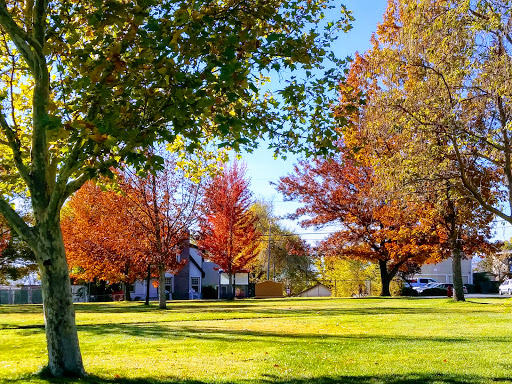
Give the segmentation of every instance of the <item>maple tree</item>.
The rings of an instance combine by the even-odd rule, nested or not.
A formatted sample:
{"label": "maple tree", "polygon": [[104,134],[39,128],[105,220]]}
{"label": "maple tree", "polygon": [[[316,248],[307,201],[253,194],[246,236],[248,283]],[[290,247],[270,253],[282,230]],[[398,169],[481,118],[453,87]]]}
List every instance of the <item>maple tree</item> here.
{"label": "maple tree", "polygon": [[[492,222],[495,210],[489,208],[498,204],[502,196],[502,174],[496,162],[482,159],[496,157],[496,148],[490,152],[477,142],[487,135],[473,127],[476,110],[472,105],[483,95],[475,95],[476,88],[464,78],[483,63],[478,63],[478,56],[462,58],[469,52],[461,47],[473,44],[470,32],[457,29],[472,22],[474,9],[450,1],[432,2],[389,1],[383,21],[372,38],[372,48],[362,55],[358,55],[351,68],[348,80],[340,99],[339,112],[349,117],[350,123],[345,132],[345,138],[352,147],[361,148],[367,162],[375,165],[378,183],[397,194],[408,195],[408,199],[423,199],[435,204],[448,234],[453,263],[454,300],[464,300],[460,262],[463,254],[471,255],[477,252],[486,252],[497,247],[490,243]],[[352,101],[359,97],[364,97],[364,105],[357,109],[352,108]],[[461,33],[453,33],[452,26]]]}
{"label": "maple tree", "polygon": [[359,164],[351,158],[349,150],[343,149],[341,155],[328,160],[317,159],[312,163],[302,162],[295,166],[293,174],[280,179],[277,188],[287,199],[303,203],[290,218],[298,218],[306,216],[300,223],[303,227],[319,227],[336,224],[341,227],[323,241],[320,248],[323,255],[327,257],[344,257],[376,263],[379,267],[381,283],[381,296],[390,296],[390,282],[400,269],[408,262],[413,261],[419,264],[440,259],[447,256],[440,245],[443,234],[439,229],[436,217],[429,203],[406,203],[395,200],[387,201],[373,191],[374,181],[373,168]]}
{"label": "maple tree", "polygon": [[[322,92],[331,89],[338,74],[331,69],[319,74],[325,58],[341,64],[328,50],[338,31],[349,29],[351,17],[343,6],[332,21],[324,22],[334,6],[325,0],[273,1],[200,1],[190,2],[147,0],[135,2],[98,0],[90,1],[66,0],[0,0],[0,82],[2,86],[0,116],[1,192],[0,211],[11,227],[34,251],[41,276],[49,371],[53,376],[84,375],[60,225],[60,211],[65,201],[87,181],[100,175],[109,175],[112,168],[124,161],[138,168],[150,168],[157,158],[146,159],[145,152],[154,142],[173,142],[178,135],[185,137],[186,151],[193,151],[205,137],[215,137],[234,148],[256,146],[256,140],[266,135],[277,150],[312,151],[306,137],[321,148],[329,147],[336,133],[330,126],[331,114],[326,112],[332,94]],[[275,97],[259,90],[268,70],[280,72],[281,68],[292,74]],[[17,195],[29,198],[34,222],[27,223],[11,204]],[[305,69],[301,78],[292,75],[299,69]]]}
{"label": "maple tree", "polygon": [[230,299],[234,297],[233,275],[238,272],[247,271],[255,261],[260,251],[260,244],[261,234],[256,227],[257,217],[250,208],[253,203],[252,194],[249,188],[249,181],[245,175],[245,167],[236,162],[224,169],[223,173],[214,177],[205,189],[204,198],[201,206],[202,216],[199,222],[199,238],[197,242],[198,246],[206,251],[208,259],[218,265],[229,277],[229,284],[228,293]]}
{"label": "maple tree", "polygon": [[[151,274],[151,266],[156,267],[159,281],[159,308],[166,309],[165,272],[176,273],[183,264],[176,259],[189,235],[189,231],[197,219],[198,212],[197,205],[201,195],[201,183],[196,183],[185,177],[182,170],[177,169],[175,160],[169,156],[164,163],[164,167],[155,173],[142,177],[130,171],[118,172],[117,182],[120,191],[110,190],[103,190],[92,182],[86,183],[70,200],[61,224],[68,261],[73,277],[90,281],[95,279],[131,284]],[[150,299],[147,293],[146,302]]]}
{"label": "maple tree", "polygon": [[[183,264],[177,261],[177,257],[190,236],[190,231],[197,221],[199,214],[199,204],[202,197],[203,184],[206,177],[202,176],[195,182],[186,177],[184,171],[177,168],[176,160],[169,156],[165,161],[162,169],[145,177],[125,171],[120,186],[135,209],[129,212],[132,217],[132,226],[137,227],[142,234],[141,240],[145,243],[147,249],[146,256],[149,263],[156,266],[158,270],[159,308],[166,309],[165,272],[177,273]],[[149,299],[147,294],[146,300],[147,304]]]}
{"label": "maple tree", "polygon": [[128,211],[135,209],[130,199],[125,195],[111,191],[102,190],[100,186],[92,182],[87,182],[80,190],[76,192],[66,205],[63,214],[61,225],[68,263],[71,272],[71,276],[79,280],[92,281],[96,279],[110,282],[131,284],[145,276],[148,262],[148,258],[142,232],[134,223],[133,217]]}

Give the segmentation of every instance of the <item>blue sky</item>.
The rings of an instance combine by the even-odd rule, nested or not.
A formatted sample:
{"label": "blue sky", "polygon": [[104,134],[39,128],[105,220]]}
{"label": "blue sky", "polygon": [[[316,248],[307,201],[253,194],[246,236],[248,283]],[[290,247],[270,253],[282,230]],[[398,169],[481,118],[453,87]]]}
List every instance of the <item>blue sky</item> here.
{"label": "blue sky", "polygon": [[[290,155],[287,160],[273,159],[273,151],[265,149],[264,142],[261,147],[252,154],[242,154],[242,159],[247,164],[248,175],[251,179],[251,188],[257,199],[272,200],[276,215],[282,215],[293,212],[297,205],[293,202],[284,202],[282,197],[269,182],[274,182],[293,171],[293,166],[298,158]],[[349,33],[340,35],[336,45],[336,54],[340,57],[353,56],[356,51],[363,52],[369,48],[371,34],[375,31],[377,23],[381,21],[387,4],[387,0],[345,0],[344,4],[352,11],[355,18],[352,29]],[[331,230],[327,228],[316,232],[309,229],[302,229],[289,220],[282,223],[290,229],[302,234],[303,238],[311,242],[322,239]]]}

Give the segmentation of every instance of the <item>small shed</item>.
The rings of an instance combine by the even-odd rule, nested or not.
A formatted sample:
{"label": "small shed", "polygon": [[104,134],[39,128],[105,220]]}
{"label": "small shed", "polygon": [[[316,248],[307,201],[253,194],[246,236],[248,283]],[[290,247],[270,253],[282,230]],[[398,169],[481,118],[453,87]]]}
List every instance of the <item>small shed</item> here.
{"label": "small shed", "polygon": [[298,296],[303,297],[330,297],[332,294],[331,290],[326,286],[320,283],[317,284],[301,292]]}
{"label": "small shed", "polygon": [[276,282],[272,281],[265,281],[255,285],[255,298],[276,298],[284,296],[284,288],[283,283]]}

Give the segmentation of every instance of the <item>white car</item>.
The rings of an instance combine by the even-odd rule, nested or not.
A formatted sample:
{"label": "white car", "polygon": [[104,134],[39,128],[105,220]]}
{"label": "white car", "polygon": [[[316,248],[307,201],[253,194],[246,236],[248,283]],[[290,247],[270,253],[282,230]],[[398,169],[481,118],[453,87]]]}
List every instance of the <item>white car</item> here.
{"label": "white car", "polygon": [[440,283],[436,282],[430,282],[426,284],[425,285],[413,287],[413,289],[420,293],[427,289],[433,288]]}
{"label": "white car", "polygon": [[[422,293],[424,290],[429,289],[434,289],[436,288],[448,290],[448,287],[451,287],[453,290],[453,283],[441,283],[435,282],[437,283],[430,283],[425,286],[421,287],[417,287],[413,288],[419,293]],[[468,294],[467,288],[464,284],[463,286],[463,290],[464,294]],[[512,286],[511,284],[511,288],[512,290]]]}
{"label": "white car", "polygon": [[433,283],[437,283],[437,280],[436,280],[432,278],[414,278],[416,279],[409,280],[407,281],[409,285],[410,286],[414,289],[419,288],[423,288],[428,284]]}
{"label": "white car", "polygon": [[499,294],[502,295],[506,294],[511,295],[512,295],[512,279],[506,279],[499,287]]}

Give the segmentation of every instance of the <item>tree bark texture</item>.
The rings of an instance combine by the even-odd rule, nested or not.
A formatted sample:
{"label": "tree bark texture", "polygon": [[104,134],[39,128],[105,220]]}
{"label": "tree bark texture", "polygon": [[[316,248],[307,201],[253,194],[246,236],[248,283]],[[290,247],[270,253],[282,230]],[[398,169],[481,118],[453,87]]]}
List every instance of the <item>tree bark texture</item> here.
{"label": "tree bark texture", "polygon": [[148,265],[147,275],[146,282],[146,296],[145,305],[149,306],[149,296],[150,292],[151,274],[151,267],[152,266]]}
{"label": "tree bark texture", "polygon": [[166,309],[166,302],[165,281],[165,271],[166,273],[165,267],[162,263],[160,266],[159,264],[159,285],[158,289],[159,293],[159,309]]}
{"label": "tree bark texture", "polygon": [[387,297],[391,296],[390,289],[390,283],[392,278],[389,274],[387,268],[387,262],[385,261],[379,260],[379,265],[381,280],[381,289],[380,296]]}
{"label": "tree bark texture", "polygon": [[43,300],[43,305],[48,355],[48,367],[52,375],[57,377],[66,376],[83,376],[85,372],[82,361],[75,321],[75,313],[72,299],[69,273],[62,236],[60,231],[60,227],[57,223],[53,228],[49,228],[39,233],[40,245],[36,252],[40,269]]}
{"label": "tree bark texture", "polygon": [[227,299],[232,300],[234,300],[235,295],[234,294],[233,276],[233,273],[229,273],[229,283],[228,288]]}
{"label": "tree bark texture", "polygon": [[[461,260],[462,256],[461,254],[460,245],[454,245],[452,252],[452,260],[453,282],[454,288],[453,293],[453,297],[454,301],[465,301],[464,293],[463,288],[463,283],[461,267]],[[454,242],[458,243],[457,241]]]}
{"label": "tree bark texture", "polygon": [[464,301],[463,282],[462,277],[461,264],[462,250],[461,243],[459,239],[459,228],[457,224],[457,209],[452,199],[448,199],[448,214],[445,219],[449,226],[449,233],[451,246],[452,264],[453,290],[453,297],[454,301]]}

